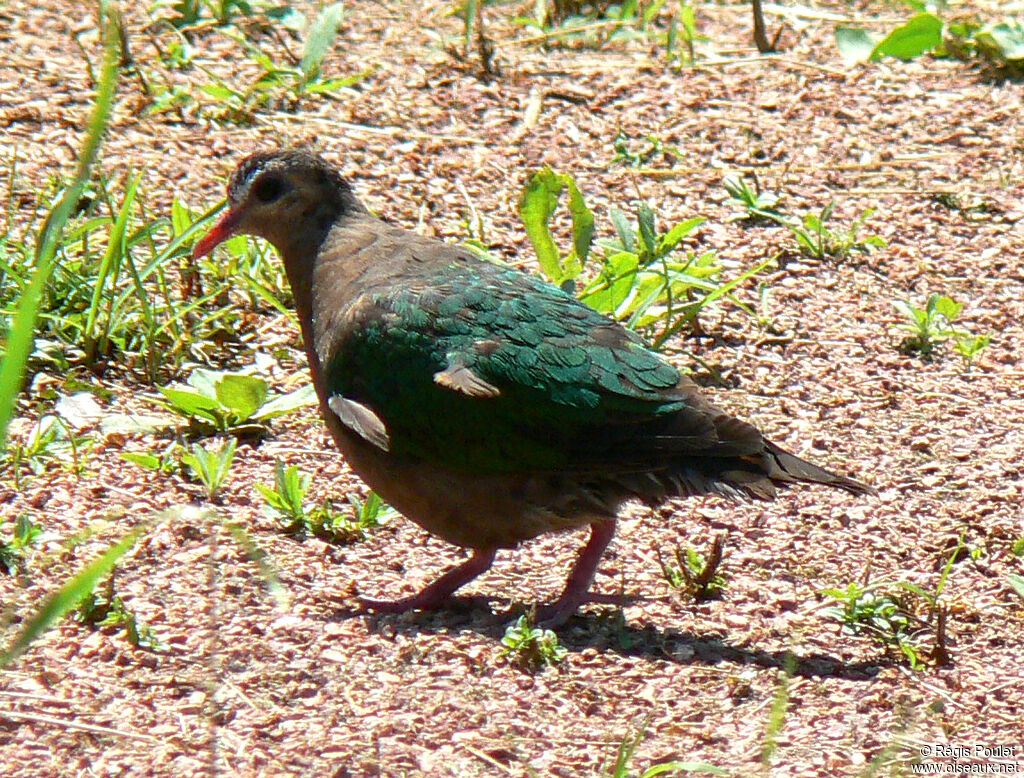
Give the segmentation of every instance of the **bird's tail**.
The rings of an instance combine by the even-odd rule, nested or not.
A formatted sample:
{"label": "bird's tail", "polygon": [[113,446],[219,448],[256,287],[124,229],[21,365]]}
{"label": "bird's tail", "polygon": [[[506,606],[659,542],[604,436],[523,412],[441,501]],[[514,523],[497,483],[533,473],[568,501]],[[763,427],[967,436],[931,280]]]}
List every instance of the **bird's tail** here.
{"label": "bird's tail", "polygon": [[769,468],[765,476],[777,485],[784,485],[794,482],[817,483],[841,489],[855,495],[877,494],[877,492],[872,486],[848,477],[834,473],[794,455],[786,451],[770,441],[765,441],[765,451],[762,457],[767,461]]}
{"label": "bird's tail", "polygon": [[740,499],[772,500],[780,490],[798,483],[820,484],[840,489],[856,495],[876,494],[876,490],[871,486],[851,478],[834,473],[788,452],[769,441],[764,441],[762,450],[755,454],[726,457],[683,457],[672,462],[666,467],[639,473],[619,474],[616,481],[635,497],[654,506],[671,497],[683,497],[713,493]]}

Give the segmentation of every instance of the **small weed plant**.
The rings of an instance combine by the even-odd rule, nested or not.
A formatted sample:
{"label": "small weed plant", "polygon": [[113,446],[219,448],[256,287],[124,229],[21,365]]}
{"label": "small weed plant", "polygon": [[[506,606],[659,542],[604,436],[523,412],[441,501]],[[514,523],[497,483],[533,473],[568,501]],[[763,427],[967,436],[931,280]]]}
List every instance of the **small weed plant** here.
{"label": "small weed plant", "polygon": [[[514,17],[513,22],[535,32],[531,39],[546,47],[559,45],[568,47],[600,49],[636,40],[644,40],[657,47],[664,47],[666,62],[692,65],[697,57],[695,43],[708,40],[697,32],[696,18],[692,5],[682,1],[676,5],[664,0],[623,0],[619,2],[582,2],[578,0],[539,0],[530,6],[531,14]],[[667,27],[665,23],[666,13],[669,17]]]}
{"label": "small weed plant", "polygon": [[909,300],[899,300],[892,303],[896,311],[904,316],[904,320],[894,325],[896,331],[908,333],[900,343],[900,351],[909,354],[916,353],[927,358],[933,356],[940,345],[952,339],[954,350],[962,359],[966,368],[970,368],[978,353],[990,343],[990,334],[977,335],[954,325],[964,306],[947,296],[932,292],[923,307],[916,306]]}
{"label": "small weed plant", "polygon": [[191,430],[197,433],[224,432],[262,434],[266,432],[270,420],[315,402],[315,393],[311,384],[286,394],[271,396],[268,382],[261,378],[243,373],[232,373],[196,368],[191,372],[186,385],[174,385],[158,388],[163,398],[161,405],[188,420]]}
{"label": "small weed plant", "polygon": [[759,182],[755,181],[755,186],[751,187],[741,175],[731,174],[723,177],[723,185],[729,195],[728,204],[740,209],[729,218],[733,220],[746,220],[752,222],[778,221],[782,216],[777,209],[781,199],[779,195],[770,191],[762,191]]}
{"label": "small weed plant", "polygon": [[[705,220],[698,216],[675,224],[663,232],[659,230],[655,211],[643,201],[637,206],[635,223],[622,211],[613,207],[608,214],[616,237],[594,241],[595,219],[573,177],[544,168],[530,179],[520,201],[520,214],[543,273],[551,282],[575,292],[581,301],[647,335],[656,350],[685,326],[700,332],[698,314],[711,304],[727,300],[736,303],[733,290],[769,265],[767,260],[729,279],[723,278],[723,268],[712,251],[698,253],[681,248],[681,243]],[[572,228],[571,248],[564,255],[558,249],[550,225],[563,191],[568,193],[567,202]],[[595,258],[598,268],[584,281],[583,272],[588,257]]]}
{"label": "small weed plant", "polygon": [[663,775],[677,775],[682,773],[704,775],[730,775],[728,771],[705,762],[685,761],[670,761],[653,764],[640,773],[634,772],[631,767],[635,752],[645,736],[650,719],[638,728],[635,734],[627,732],[619,744],[614,761],[606,775],[610,778],[629,778],[635,774],[640,778],[652,778]]}
{"label": "small weed plant", "polygon": [[300,61],[293,65],[276,62],[269,56],[255,47],[242,36],[235,37],[249,52],[249,57],[263,69],[263,73],[258,77],[251,90],[257,104],[261,104],[279,94],[287,95],[290,99],[290,109],[295,110],[306,95],[328,93],[359,83],[368,73],[329,78],[324,76],[322,68],[323,61],[333,42],[341,23],[345,17],[342,3],[333,3],[324,7],[309,25]]}
{"label": "small weed plant", "polygon": [[722,536],[716,536],[707,559],[694,549],[683,549],[677,545],[674,552],[675,565],[666,561],[659,555],[659,562],[664,578],[673,589],[681,589],[698,601],[720,596],[726,584],[725,578],[717,572],[721,562],[724,542]]}
{"label": "small weed plant", "polygon": [[670,166],[677,160],[683,157],[681,150],[674,145],[666,144],[658,137],[654,135],[647,135],[640,143],[645,144],[640,146],[629,137],[623,130],[619,129],[613,139],[614,155],[609,164],[609,168],[620,165],[638,169],[649,166],[653,162],[659,159],[666,161]]}
{"label": "small weed plant", "polygon": [[229,437],[221,443],[218,449],[212,450],[199,443],[194,443],[188,452],[183,453],[181,457],[182,464],[188,468],[194,478],[205,487],[208,500],[215,501],[226,480],[230,470],[238,441],[233,437]]}
{"label": "small weed plant", "polygon": [[[820,612],[837,620],[843,625],[843,632],[854,635],[864,634],[887,649],[897,650],[904,657],[912,669],[922,669],[929,658],[937,665],[949,664],[950,660],[946,645],[946,626],[947,608],[940,600],[954,563],[963,555],[976,560],[981,554],[981,549],[966,546],[963,533],[943,567],[934,590],[930,591],[908,581],[881,581],[863,584],[852,582],[843,589],[835,588],[825,590],[821,593],[838,603],[826,607]],[[926,646],[929,639],[933,647]]]}
{"label": "small weed plant", "polygon": [[370,530],[381,525],[397,513],[385,504],[375,492],[370,492],[365,501],[351,495],[348,498],[353,514],[336,511],[327,498],[318,504],[310,504],[305,500],[312,479],[309,475],[300,472],[296,465],[286,466],[278,460],[275,464],[275,481],[273,486],[254,484],[255,488],[263,496],[269,512],[278,518],[284,531],[292,535],[317,537],[327,542],[341,544],[364,540]]}
{"label": "small weed plant", "polygon": [[1024,77],[1024,23],[1018,17],[985,24],[969,17],[944,21],[936,13],[921,11],[887,33],[879,34],[863,28],[842,25],[836,26],[835,35],[840,53],[846,63],[874,61],[886,56],[909,60],[927,53],[937,57],[953,57],[966,61],[977,62],[995,75],[1013,78]]}
{"label": "small weed plant", "polygon": [[739,208],[731,219],[755,222],[774,222],[789,229],[795,239],[798,251],[802,254],[820,261],[829,257],[841,260],[856,252],[865,253],[887,246],[886,241],[878,235],[861,233],[865,223],[875,211],[871,208],[863,210],[847,227],[834,227],[829,224],[835,208],[834,200],[817,213],[808,212],[802,215],[789,214],[780,210],[781,197],[774,192],[762,191],[757,183],[752,188],[741,175],[729,174],[723,180],[723,185],[729,195],[728,203]]}
{"label": "small weed plant", "polygon": [[830,202],[818,214],[808,213],[799,218],[791,217],[783,217],[775,219],[788,228],[796,240],[799,251],[803,254],[818,260],[823,260],[829,257],[836,259],[843,259],[855,252],[867,253],[876,248],[884,248],[888,243],[878,235],[860,235],[861,229],[868,218],[874,213],[874,209],[868,208],[861,212],[848,227],[833,228],[827,225],[833,214],[834,202]]}
{"label": "small weed plant", "polygon": [[21,514],[14,520],[10,535],[5,538],[0,538],[0,570],[9,575],[17,573],[22,567],[24,558],[35,543],[39,540],[43,529],[38,525],[34,524],[27,515]]}
{"label": "small weed plant", "polygon": [[50,467],[66,467],[78,476],[83,472],[87,453],[91,448],[93,442],[89,437],[77,435],[59,415],[47,413],[34,424],[23,441],[12,439],[0,456],[0,463],[9,467],[12,474],[15,488],[21,489],[26,470],[32,475],[39,475]]}
{"label": "small weed plant", "polygon": [[846,633],[854,635],[865,634],[884,646],[894,646],[902,652],[915,670],[922,666],[922,648],[919,638],[921,633],[905,596],[898,591],[886,590],[886,585],[882,583],[865,586],[852,582],[844,589],[826,589],[823,594],[835,600],[839,604],[823,608],[822,613],[841,622]]}
{"label": "small weed plant", "polygon": [[553,631],[534,626],[532,620],[527,614],[523,614],[513,623],[508,626],[502,639],[503,648],[502,655],[508,657],[522,668],[532,671],[559,664],[569,652],[560,643],[558,637]]}
{"label": "small weed plant", "polygon": [[[167,218],[151,216],[139,188],[140,176],[129,174],[122,194],[114,194],[115,185],[101,173],[79,199],[77,212],[68,215],[70,224],[61,242],[55,246],[56,263],[48,274],[39,301],[36,349],[30,356],[31,363],[64,372],[80,366],[97,373],[118,365],[152,381],[160,374],[174,373],[188,357],[201,357],[201,344],[208,341],[223,341],[234,337],[240,316],[227,298],[230,286],[225,282],[203,297],[184,301],[177,296],[172,272],[174,264],[186,254],[189,242],[202,221],[173,225]],[[23,233],[0,234],[0,323],[9,312],[13,301],[25,291],[37,266],[31,234],[43,211],[67,189],[57,180],[49,187],[55,193],[41,197]]]}
{"label": "small weed plant", "polygon": [[173,441],[161,451],[155,453],[147,451],[140,452],[132,451],[123,451],[120,455],[123,459],[151,471],[166,474],[173,474],[179,470],[183,448],[178,442]]}
{"label": "small weed plant", "polygon": [[123,629],[125,637],[132,646],[157,651],[166,650],[166,646],[152,631],[148,625],[141,624],[133,611],[126,606],[120,595],[115,593],[114,584],[114,575],[113,570],[101,592],[91,591],[80,600],[74,613],[74,619],[80,623],[92,625],[99,628],[112,628],[116,631]]}

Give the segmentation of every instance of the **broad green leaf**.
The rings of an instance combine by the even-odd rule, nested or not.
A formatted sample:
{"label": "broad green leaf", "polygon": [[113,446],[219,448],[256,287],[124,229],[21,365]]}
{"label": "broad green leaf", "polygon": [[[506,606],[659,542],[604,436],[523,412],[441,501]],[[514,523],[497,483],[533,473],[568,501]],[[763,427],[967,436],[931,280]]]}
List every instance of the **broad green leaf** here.
{"label": "broad green leaf", "polygon": [[882,55],[889,55],[904,59],[911,59],[942,45],[942,21],[932,13],[918,13],[905,24],[893,30],[877,44],[871,54],[871,59],[877,59]]}
{"label": "broad green leaf", "polygon": [[224,374],[216,385],[216,397],[220,404],[234,414],[238,421],[243,422],[249,420],[266,400],[268,389],[266,381],[255,376],[232,374]]}
{"label": "broad green leaf", "polygon": [[984,35],[989,37],[1002,55],[1006,60],[1015,61],[1024,60],[1024,24],[1019,20],[1009,20],[993,25],[977,35],[979,39]]}
{"label": "broad green leaf", "polygon": [[258,408],[257,412],[250,417],[254,421],[265,421],[291,412],[299,408],[315,404],[317,400],[315,390],[312,384],[307,384],[289,393],[275,397]]}
{"label": "broad green leaf", "polygon": [[868,61],[872,56],[876,46],[881,36],[862,28],[851,27],[839,25],[835,29],[835,36],[838,49],[843,62],[847,66]]}
{"label": "broad green leaf", "polygon": [[957,303],[947,296],[943,295],[932,295],[929,301],[928,307],[938,314],[943,316],[950,323],[954,321],[962,310],[962,304]]}
{"label": "broad green leaf", "polygon": [[211,400],[216,397],[216,385],[224,373],[200,368],[196,368],[192,372],[187,380],[188,385],[195,388],[200,393]]}
{"label": "broad green leaf", "polygon": [[158,387],[159,392],[169,401],[172,410],[189,417],[197,415],[215,421],[221,417],[221,407],[217,400],[187,389],[172,387]]}
{"label": "broad green leaf", "polygon": [[618,309],[629,296],[634,285],[639,261],[637,254],[627,252],[618,252],[608,257],[600,275],[579,295],[581,301],[603,313],[614,315]]}
{"label": "broad green leaf", "polygon": [[121,452],[120,454],[123,459],[141,466],[146,469],[155,471],[160,469],[160,458],[152,454],[139,452]]}

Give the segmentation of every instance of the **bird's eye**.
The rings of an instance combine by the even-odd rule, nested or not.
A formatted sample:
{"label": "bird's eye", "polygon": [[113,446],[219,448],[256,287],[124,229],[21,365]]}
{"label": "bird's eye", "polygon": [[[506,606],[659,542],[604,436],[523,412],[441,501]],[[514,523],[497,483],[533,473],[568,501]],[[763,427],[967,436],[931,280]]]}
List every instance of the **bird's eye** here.
{"label": "bird's eye", "polygon": [[285,190],[285,183],[281,178],[272,175],[270,176],[265,176],[256,181],[252,189],[252,193],[255,198],[261,202],[265,203],[269,203],[273,202],[281,197]]}

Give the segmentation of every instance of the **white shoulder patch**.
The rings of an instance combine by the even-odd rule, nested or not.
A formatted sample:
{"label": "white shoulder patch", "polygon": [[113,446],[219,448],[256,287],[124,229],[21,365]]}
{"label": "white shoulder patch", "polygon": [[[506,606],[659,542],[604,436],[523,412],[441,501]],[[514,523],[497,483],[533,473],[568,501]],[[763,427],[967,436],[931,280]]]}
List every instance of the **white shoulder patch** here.
{"label": "white shoulder patch", "polygon": [[389,451],[390,441],[384,422],[373,410],[362,404],[339,395],[332,395],[328,401],[328,406],[339,418],[344,425],[372,444],[384,451]]}

